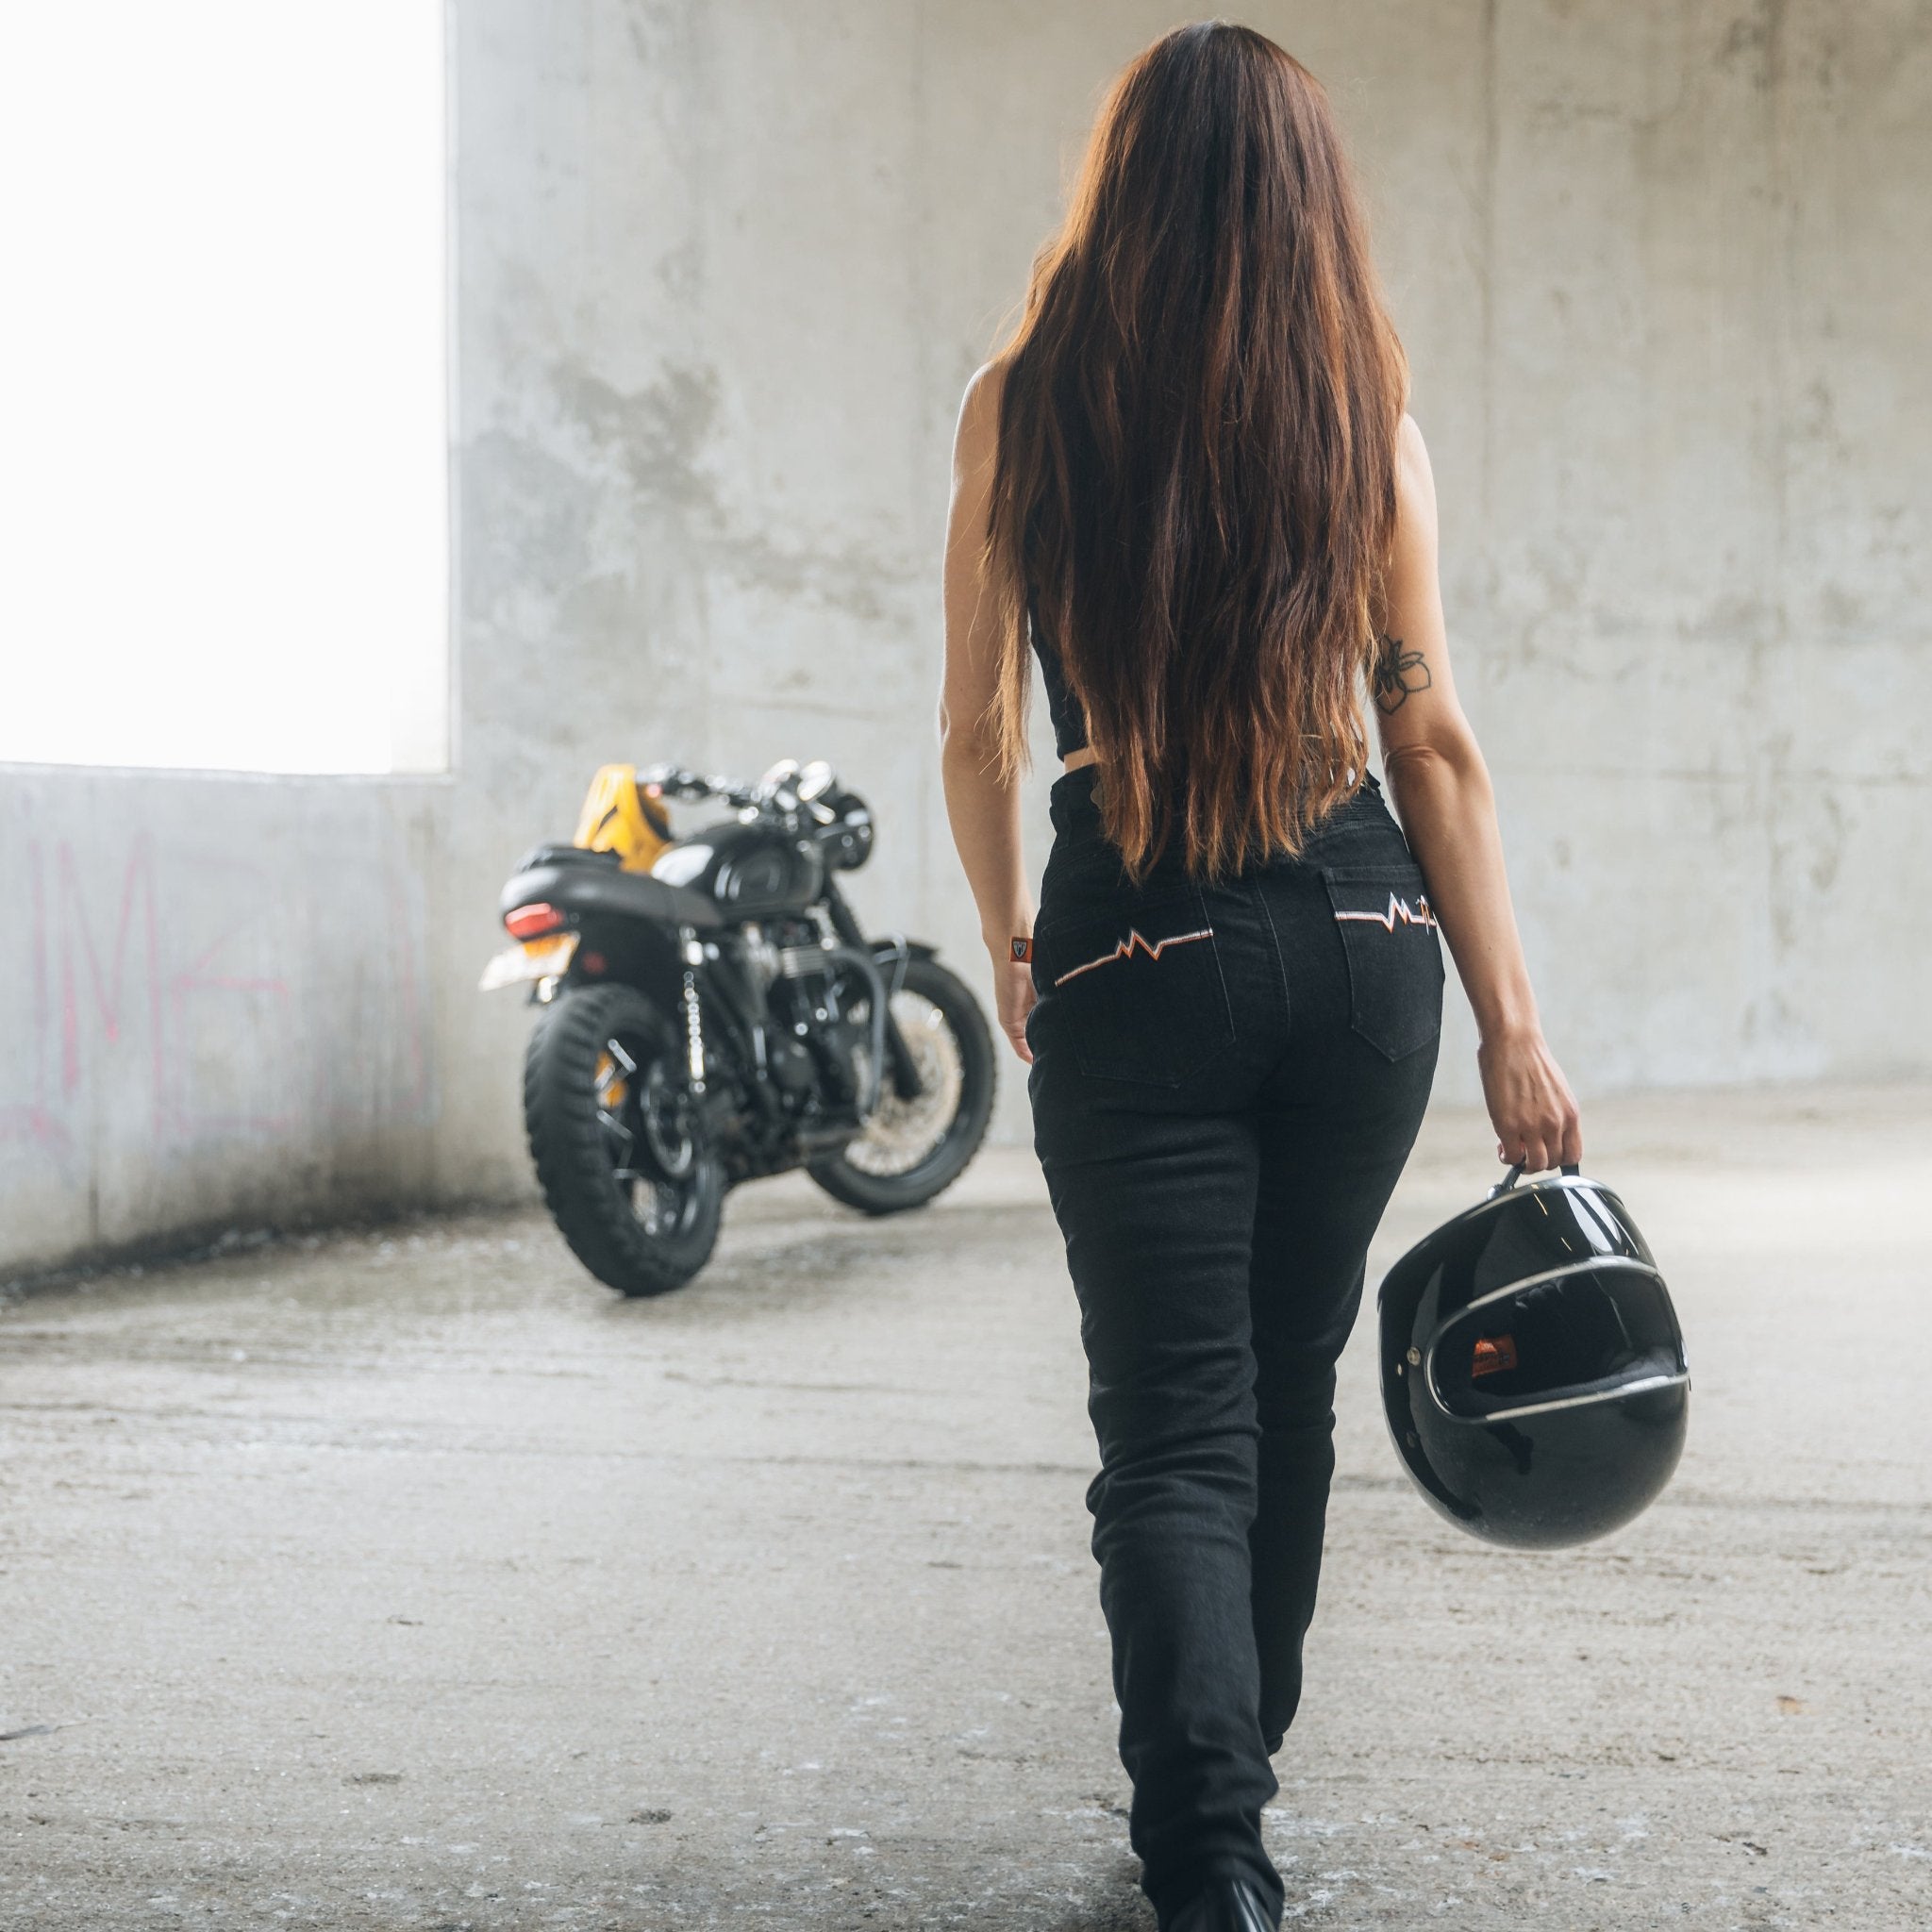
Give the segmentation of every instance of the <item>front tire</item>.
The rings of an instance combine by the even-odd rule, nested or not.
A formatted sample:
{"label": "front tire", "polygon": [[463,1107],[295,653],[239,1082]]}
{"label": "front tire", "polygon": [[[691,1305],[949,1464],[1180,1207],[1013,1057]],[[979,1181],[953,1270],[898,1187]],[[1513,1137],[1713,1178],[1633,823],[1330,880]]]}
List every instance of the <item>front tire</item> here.
{"label": "front tire", "polygon": [[717,1239],[724,1190],[720,1166],[679,1075],[675,1044],[664,1017],[642,994],[627,986],[608,984],[569,989],[542,1009],[526,1052],[524,1094],[527,1138],[546,1203],[569,1247],[594,1277],[628,1297],[652,1296],[683,1286],[706,1265]]}
{"label": "front tire", "polygon": [[891,1012],[920,1069],[924,1091],[908,1102],[897,1097],[888,1066],[877,1108],[859,1134],[835,1154],[817,1157],[807,1164],[811,1178],[833,1198],[874,1216],[922,1207],[953,1183],[975,1156],[990,1121],[995,1088],[995,1062],[991,1034],[978,1003],[958,977],[930,958],[908,960],[898,991],[891,995]]}

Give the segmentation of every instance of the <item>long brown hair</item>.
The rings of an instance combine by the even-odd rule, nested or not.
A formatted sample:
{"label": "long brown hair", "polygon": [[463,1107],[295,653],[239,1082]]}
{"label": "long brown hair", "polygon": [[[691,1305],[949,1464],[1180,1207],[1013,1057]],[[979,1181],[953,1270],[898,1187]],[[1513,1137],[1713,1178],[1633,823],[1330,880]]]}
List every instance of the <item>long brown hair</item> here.
{"label": "long brown hair", "polygon": [[1115,83],[1094,128],[1063,227],[1036,258],[1022,319],[1005,352],[997,455],[984,560],[1001,599],[998,686],[990,716],[1006,773],[1026,764],[1029,594],[1103,764],[1102,824],[1134,878],[1143,876],[1178,824],[1190,874],[1220,876],[1255,858],[1298,851],[1313,823],[1359,786],[1368,750],[1359,691],[1374,641],[1372,618],[1395,522],[1396,441],[1407,391],[1407,358],[1383,308],[1353,179],[1322,86],[1282,47],[1250,28],[1212,21],[1175,29],[1137,57]]}

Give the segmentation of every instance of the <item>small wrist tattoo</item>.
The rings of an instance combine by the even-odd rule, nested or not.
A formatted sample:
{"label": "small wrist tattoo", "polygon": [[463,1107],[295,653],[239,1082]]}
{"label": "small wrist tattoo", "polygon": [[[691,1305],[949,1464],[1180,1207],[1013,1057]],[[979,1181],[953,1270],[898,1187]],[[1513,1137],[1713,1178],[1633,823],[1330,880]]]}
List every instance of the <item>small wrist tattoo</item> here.
{"label": "small wrist tattoo", "polygon": [[1013,963],[1031,963],[1033,957],[1033,942],[1030,936],[1014,936],[1011,941],[1011,959]]}

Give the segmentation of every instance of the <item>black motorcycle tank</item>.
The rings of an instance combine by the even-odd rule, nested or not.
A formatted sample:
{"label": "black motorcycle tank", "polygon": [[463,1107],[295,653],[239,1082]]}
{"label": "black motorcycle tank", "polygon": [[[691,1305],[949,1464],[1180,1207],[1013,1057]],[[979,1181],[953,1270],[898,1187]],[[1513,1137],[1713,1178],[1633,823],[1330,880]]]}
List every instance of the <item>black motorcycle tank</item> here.
{"label": "black motorcycle tank", "polygon": [[768,824],[724,822],[699,831],[660,855],[653,868],[654,877],[703,894],[731,919],[761,919],[788,913],[803,913],[823,892],[824,881],[824,861],[814,841],[795,838]]}

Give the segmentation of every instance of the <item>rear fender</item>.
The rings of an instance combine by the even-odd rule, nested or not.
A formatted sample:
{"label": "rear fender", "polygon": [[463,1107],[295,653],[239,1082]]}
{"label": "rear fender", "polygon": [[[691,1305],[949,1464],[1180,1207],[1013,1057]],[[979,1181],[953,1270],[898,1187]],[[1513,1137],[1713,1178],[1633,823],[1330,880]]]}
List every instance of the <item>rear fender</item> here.
{"label": "rear fender", "polygon": [[929,960],[937,957],[937,948],[929,943],[907,938],[901,934],[886,937],[874,937],[865,942],[890,989],[892,985],[892,968],[902,959]]}
{"label": "rear fender", "polygon": [[[565,981],[573,986],[617,982],[632,986],[644,994],[662,1015],[679,1016],[682,988],[682,967],[675,932],[636,920],[585,918],[578,926],[580,941]],[[674,1030],[681,1033],[681,1017]]]}
{"label": "rear fender", "polygon": [[[929,943],[895,935],[886,938],[874,938],[866,941],[889,995],[897,991],[906,962],[912,959],[929,960],[935,958],[937,949]],[[889,1005],[884,1017],[884,1043],[893,1091],[903,1100],[911,1100],[922,1091],[917,1066]]]}

